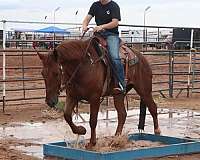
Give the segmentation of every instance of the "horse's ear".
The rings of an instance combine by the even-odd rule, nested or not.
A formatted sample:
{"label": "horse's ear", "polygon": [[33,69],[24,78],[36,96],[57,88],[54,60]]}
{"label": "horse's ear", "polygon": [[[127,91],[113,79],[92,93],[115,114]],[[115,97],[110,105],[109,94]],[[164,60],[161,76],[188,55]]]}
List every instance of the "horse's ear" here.
{"label": "horse's ear", "polygon": [[41,60],[44,60],[45,56],[44,54],[40,53],[36,50],[37,54]]}
{"label": "horse's ear", "polygon": [[40,53],[37,51],[36,51],[38,56],[39,56],[40,59],[43,65],[45,65],[47,58],[47,54]]}

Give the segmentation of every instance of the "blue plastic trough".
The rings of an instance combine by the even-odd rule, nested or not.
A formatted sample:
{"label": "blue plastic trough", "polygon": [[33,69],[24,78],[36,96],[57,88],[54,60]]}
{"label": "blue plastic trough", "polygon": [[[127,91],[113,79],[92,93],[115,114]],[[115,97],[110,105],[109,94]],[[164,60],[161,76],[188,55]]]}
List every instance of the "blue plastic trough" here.
{"label": "blue plastic trough", "polygon": [[43,145],[43,154],[46,156],[51,156],[58,157],[70,160],[123,160],[131,160],[154,157],[161,157],[171,155],[189,154],[192,153],[200,153],[200,141],[196,141],[192,140],[178,138],[165,136],[161,136],[148,134],[130,134],[129,137],[130,140],[146,140],[154,142],[160,142],[165,144],[164,146],[148,148],[145,148],[133,150],[124,150],[112,152],[99,152],[89,151],[81,149],[77,149],[69,147],[66,147],[66,143],[65,142],[61,142],[46,144]]}

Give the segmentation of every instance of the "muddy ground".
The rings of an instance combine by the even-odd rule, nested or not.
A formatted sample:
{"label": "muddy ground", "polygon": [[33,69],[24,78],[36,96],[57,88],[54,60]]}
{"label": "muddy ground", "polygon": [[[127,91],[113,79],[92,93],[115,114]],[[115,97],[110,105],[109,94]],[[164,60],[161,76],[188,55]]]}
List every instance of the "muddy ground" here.
{"label": "muddy ground", "polygon": [[[7,107],[5,113],[0,112],[0,124],[1,126],[5,126],[12,122],[32,122],[30,123],[38,122],[42,122],[44,123],[48,121],[53,121],[58,118],[62,118],[62,113],[52,112],[50,117],[46,114],[47,108],[45,104],[44,104],[38,103],[40,104],[20,105],[16,105]],[[40,158],[25,155],[22,151],[18,151],[15,149],[13,149],[13,146],[17,146],[22,145],[26,146],[33,145],[38,145],[40,144],[35,144],[28,140],[18,139],[14,138],[11,134],[9,138],[3,139],[0,140],[0,160],[35,160]],[[156,101],[159,107],[164,108],[171,108],[190,109],[198,111],[200,111],[200,100],[197,96],[192,98],[185,98],[171,99],[155,98]],[[200,154],[192,154],[194,155],[174,156],[159,158],[153,158],[156,160],[158,159],[163,160],[190,160],[188,159],[195,160],[200,159]],[[82,105],[84,106],[80,106],[80,110],[83,111],[88,111],[88,106],[86,105]],[[136,107],[139,105],[137,100],[135,100],[134,103],[130,103],[132,107]]]}

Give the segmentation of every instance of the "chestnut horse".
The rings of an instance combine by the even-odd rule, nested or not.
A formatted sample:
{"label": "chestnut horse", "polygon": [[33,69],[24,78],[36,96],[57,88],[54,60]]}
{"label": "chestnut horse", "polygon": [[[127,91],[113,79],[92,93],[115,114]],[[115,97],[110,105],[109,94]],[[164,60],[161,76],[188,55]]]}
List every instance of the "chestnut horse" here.
{"label": "chestnut horse", "polygon": [[[66,101],[64,109],[64,118],[71,128],[74,134],[82,135],[86,134],[86,129],[82,126],[77,126],[73,123],[72,118],[72,114],[75,108],[80,100],[86,100],[90,105],[90,118],[89,122],[91,129],[91,136],[90,141],[87,145],[87,147],[93,147],[96,143],[96,132],[97,118],[100,105],[100,99],[101,99],[104,86],[104,81],[106,80],[107,72],[107,67],[102,61],[98,61],[99,57],[92,42],[94,41],[90,39],[88,40],[69,40],[65,41],[58,45],[54,51],[50,51],[48,54],[42,54],[37,52],[43,64],[42,74],[45,81],[46,91],[46,102],[50,107],[54,107],[57,103],[59,94],[61,88],[61,84],[65,84],[66,94]],[[147,61],[142,54],[135,50],[132,50],[138,58],[138,63],[130,67],[128,71],[128,78],[126,92],[127,94],[133,87],[140,96],[142,101],[148,108],[153,118],[154,126],[154,130],[155,134],[160,134],[160,132],[157,115],[157,107],[153,99],[152,94],[152,72],[150,67]],[[125,94],[114,94],[113,89],[115,83],[111,80],[107,94],[114,97],[114,104],[118,114],[118,123],[115,135],[121,134],[127,115],[124,103]]]}

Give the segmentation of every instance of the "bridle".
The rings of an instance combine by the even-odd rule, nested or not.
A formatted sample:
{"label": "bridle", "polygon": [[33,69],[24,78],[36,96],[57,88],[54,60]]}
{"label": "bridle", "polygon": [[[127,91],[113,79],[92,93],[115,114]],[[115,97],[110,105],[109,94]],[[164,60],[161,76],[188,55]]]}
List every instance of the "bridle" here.
{"label": "bridle", "polygon": [[[93,38],[94,37],[91,37],[88,44],[87,45],[86,49],[79,63],[75,69],[74,70],[72,74],[67,82],[64,81],[62,84],[62,86],[60,90],[61,93],[64,89],[69,89],[70,87],[71,85],[72,87],[72,82],[78,72],[82,65],[85,58],[88,56],[90,60],[90,63],[93,64],[94,62],[89,51],[89,46],[90,48]],[[82,40],[84,36],[87,31],[85,31],[81,37]],[[62,67],[61,68],[62,70]],[[63,71],[62,72],[63,74]]]}
{"label": "bridle", "polygon": [[[53,53],[49,53],[47,54],[47,58],[45,63],[47,63],[48,64],[50,60],[52,55],[54,54],[55,54],[53,50]],[[59,73],[59,77],[60,75],[61,76],[61,82],[62,84],[62,76],[63,76],[62,73],[62,67],[58,62],[59,67],[59,71],[61,74],[61,75]],[[60,95],[60,93],[61,89],[60,91],[61,86],[60,84],[58,91],[57,92],[58,95]],[[45,69],[47,71],[45,71],[48,75],[49,70],[48,66],[47,68],[46,66]],[[39,54],[39,52],[35,49],[37,48],[34,48],[37,53]],[[43,74],[43,78],[46,79],[44,75]],[[55,56],[56,55],[54,55],[54,56]]]}

